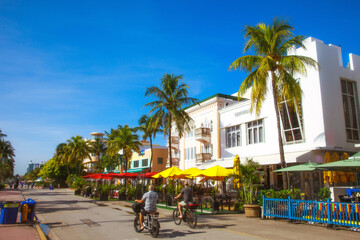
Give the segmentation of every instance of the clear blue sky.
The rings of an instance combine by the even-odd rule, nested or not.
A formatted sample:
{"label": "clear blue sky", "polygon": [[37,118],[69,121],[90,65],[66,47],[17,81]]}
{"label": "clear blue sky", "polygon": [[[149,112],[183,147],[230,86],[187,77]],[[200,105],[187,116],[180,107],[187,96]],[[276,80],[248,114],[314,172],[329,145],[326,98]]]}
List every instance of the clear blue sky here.
{"label": "clear blue sky", "polygon": [[[163,74],[167,73],[183,74],[184,80],[190,87],[190,96],[202,99],[217,93],[231,94],[237,91],[245,74],[241,72],[229,72],[228,67],[236,58],[243,55],[242,49],[244,45],[243,30],[245,25],[255,25],[260,22],[270,23],[275,16],[287,17],[295,29],[295,34],[315,37],[327,43],[342,45],[344,64],[348,64],[348,53],[360,54],[360,28],[358,15],[360,11],[360,1],[286,1],[187,1],[30,1],[0,0],[0,127],[16,149],[16,173],[23,174],[29,161],[42,162],[51,158],[57,145],[76,135],[90,138],[90,132],[97,131],[103,132],[124,124],[135,126],[141,115],[149,111],[142,106],[152,99],[143,97],[146,87],[158,85]],[[164,144],[163,138],[158,137],[155,141]]]}

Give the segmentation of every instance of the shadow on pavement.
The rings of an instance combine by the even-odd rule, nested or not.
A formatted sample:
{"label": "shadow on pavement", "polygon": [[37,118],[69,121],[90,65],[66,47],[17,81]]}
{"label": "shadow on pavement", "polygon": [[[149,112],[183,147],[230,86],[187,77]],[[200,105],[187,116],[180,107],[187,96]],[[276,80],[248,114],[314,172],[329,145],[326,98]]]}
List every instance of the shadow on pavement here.
{"label": "shadow on pavement", "polygon": [[193,231],[189,230],[179,231],[174,231],[174,229],[160,229],[160,230],[159,234],[157,238],[168,238],[185,237],[191,235],[203,233],[205,233],[205,231]]}

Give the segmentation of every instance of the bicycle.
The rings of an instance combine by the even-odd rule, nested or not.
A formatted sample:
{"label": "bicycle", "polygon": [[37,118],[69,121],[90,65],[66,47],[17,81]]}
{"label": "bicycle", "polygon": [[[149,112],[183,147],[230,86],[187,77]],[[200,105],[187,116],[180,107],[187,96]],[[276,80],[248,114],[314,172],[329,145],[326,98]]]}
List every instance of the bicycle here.
{"label": "bicycle", "polygon": [[188,203],[185,208],[185,211],[183,212],[183,216],[182,218],[178,218],[180,217],[180,213],[178,205],[174,210],[173,213],[173,218],[174,222],[176,225],[180,225],[182,221],[183,221],[188,224],[190,228],[195,229],[197,224],[197,219],[196,210],[199,205],[199,204],[192,203]]}
{"label": "bicycle", "polygon": [[134,213],[135,211],[134,228],[137,233],[138,233],[142,232],[145,229],[149,230],[150,233],[153,238],[155,238],[158,236],[160,227],[160,224],[158,220],[159,213],[157,212],[150,212],[143,216],[144,217],[144,221],[143,223],[144,229],[141,229],[140,222],[140,213],[142,209],[143,211],[143,205],[140,204],[137,206],[136,207],[134,203],[133,207]]}

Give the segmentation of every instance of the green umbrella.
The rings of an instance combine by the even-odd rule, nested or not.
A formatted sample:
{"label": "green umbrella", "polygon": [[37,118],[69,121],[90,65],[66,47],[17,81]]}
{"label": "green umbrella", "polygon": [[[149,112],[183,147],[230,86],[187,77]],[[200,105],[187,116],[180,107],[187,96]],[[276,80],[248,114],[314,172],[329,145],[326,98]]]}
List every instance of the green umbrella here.
{"label": "green umbrella", "polygon": [[276,170],[273,172],[291,172],[308,171],[312,171],[316,170],[315,167],[317,167],[319,164],[313,162],[309,162],[304,164],[292,166],[289,167]]}
{"label": "green umbrella", "polygon": [[354,158],[352,157],[356,155],[357,154],[355,154],[348,159],[339,161],[322,164],[317,166],[316,169],[324,170],[337,171],[353,171],[357,168],[360,168],[360,157]]}

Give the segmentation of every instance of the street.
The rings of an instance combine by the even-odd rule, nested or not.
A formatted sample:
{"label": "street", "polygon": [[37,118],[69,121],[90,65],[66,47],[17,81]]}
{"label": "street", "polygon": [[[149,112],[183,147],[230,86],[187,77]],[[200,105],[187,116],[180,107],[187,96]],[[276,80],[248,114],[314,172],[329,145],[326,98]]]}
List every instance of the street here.
{"label": "street", "polygon": [[[133,224],[134,216],[131,209],[131,203],[115,201],[100,202],[74,195],[73,191],[66,189],[45,190],[41,189],[34,189],[32,190],[23,190],[23,193],[26,198],[31,198],[38,202],[36,210],[36,214],[41,223],[48,227],[50,231],[48,235],[50,239],[62,239],[66,240],[77,239],[91,240],[108,239],[152,239],[151,235],[145,230],[141,233],[136,233],[133,228]],[[322,226],[316,226],[305,223],[294,224],[281,220],[264,220],[247,218],[242,214],[218,215],[198,215],[198,226],[195,230],[182,223],[179,227],[172,222],[172,211],[159,208],[160,216],[160,232],[158,238],[189,239],[242,239],[246,240],[263,239],[354,239],[360,238],[360,233],[346,230],[336,230],[328,229]]]}

